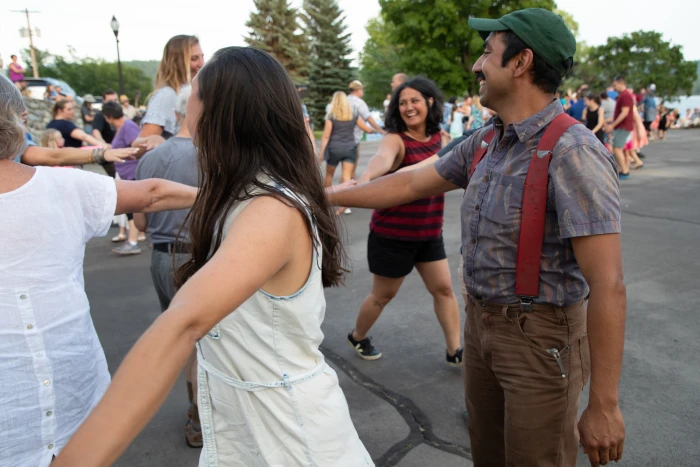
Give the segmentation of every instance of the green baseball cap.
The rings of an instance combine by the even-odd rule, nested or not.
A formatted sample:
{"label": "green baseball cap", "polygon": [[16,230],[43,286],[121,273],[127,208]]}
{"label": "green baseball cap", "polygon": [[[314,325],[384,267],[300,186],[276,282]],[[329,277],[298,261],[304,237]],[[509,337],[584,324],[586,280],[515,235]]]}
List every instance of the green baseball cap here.
{"label": "green baseball cap", "polygon": [[479,32],[480,36],[485,40],[491,32],[496,32],[510,30],[526,44],[530,49],[563,77],[571,67],[576,50],[576,39],[564,22],[562,17],[548,10],[537,8],[529,8],[510,13],[498,19],[472,18],[468,19],[468,25]]}

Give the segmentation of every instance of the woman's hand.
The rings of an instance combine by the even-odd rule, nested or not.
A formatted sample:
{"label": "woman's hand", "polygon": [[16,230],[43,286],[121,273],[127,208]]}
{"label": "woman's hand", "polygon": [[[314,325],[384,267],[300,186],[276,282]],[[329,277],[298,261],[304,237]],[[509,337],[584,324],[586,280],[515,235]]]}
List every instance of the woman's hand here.
{"label": "woman's hand", "polygon": [[161,135],[148,135],[150,136],[139,137],[132,143],[132,147],[140,148],[149,151],[157,147],[166,141]]}
{"label": "woman's hand", "polygon": [[140,149],[137,148],[125,148],[121,149],[109,149],[105,150],[104,155],[106,162],[114,162],[121,163],[127,160],[134,160],[136,155]]}

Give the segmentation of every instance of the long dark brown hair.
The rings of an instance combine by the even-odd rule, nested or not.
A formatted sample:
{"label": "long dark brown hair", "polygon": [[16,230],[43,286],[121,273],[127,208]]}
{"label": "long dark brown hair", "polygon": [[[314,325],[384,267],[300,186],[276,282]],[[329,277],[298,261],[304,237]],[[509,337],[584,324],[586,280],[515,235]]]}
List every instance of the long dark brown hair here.
{"label": "long dark brown hair", "polygon": [[[188,217],[192,257],[176,272],[176,282],[179,287],[200,269],[220,246],[223,237],[224,219],[234,204],[254,197],[252,190],[260,190],[263,196],[272,196],[297,209],[302,213],[316,249],[322,250],[322,277],[324,287],[339,285],[342,281],[346,256],[340,240],[339,227],[326,198],[320,172],[316,162],[312,144],[306,132],[300,99],[291,79],[282,66],[271,55],[256,49],[244,47],[228,47],[218,51],[197,75],[198,91],[195,97],[202,101],[202,111],[197,124],[195,142],[198,149],[199,179],[200,191]],[[304,203],[259,180],[262,173],[300,197]],[[307,213],[311,214],[317,228],[319,241],[311,234],[313,230]]]}

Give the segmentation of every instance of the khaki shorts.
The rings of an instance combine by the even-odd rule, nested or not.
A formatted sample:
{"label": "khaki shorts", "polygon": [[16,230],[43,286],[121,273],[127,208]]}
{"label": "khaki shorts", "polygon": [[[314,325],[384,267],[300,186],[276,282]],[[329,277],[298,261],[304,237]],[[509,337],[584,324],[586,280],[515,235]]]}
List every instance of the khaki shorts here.
{"label": "khaki shorts", "polygon": [[625,147],[628,138],[631,132],[621,129],[614,129],[613,132],[613,140],[612,147],[618,149],[622,149]]}

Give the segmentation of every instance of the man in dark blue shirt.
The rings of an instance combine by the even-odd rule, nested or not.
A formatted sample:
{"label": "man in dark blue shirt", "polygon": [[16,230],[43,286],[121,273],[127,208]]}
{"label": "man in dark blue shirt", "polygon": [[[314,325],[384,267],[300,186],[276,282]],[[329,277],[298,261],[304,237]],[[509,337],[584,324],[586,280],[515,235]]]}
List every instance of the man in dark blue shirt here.
{"label": "man in dark blue shirt", "polygon": [[588,86],[584,83],[579,89],[576,94],[576,100],[572,100],[571,105],[567,112],[570,116],[579,121],[582,121],[583,113],[585,108],[584,97],[588,92]]}

